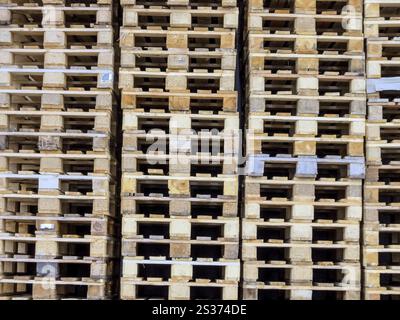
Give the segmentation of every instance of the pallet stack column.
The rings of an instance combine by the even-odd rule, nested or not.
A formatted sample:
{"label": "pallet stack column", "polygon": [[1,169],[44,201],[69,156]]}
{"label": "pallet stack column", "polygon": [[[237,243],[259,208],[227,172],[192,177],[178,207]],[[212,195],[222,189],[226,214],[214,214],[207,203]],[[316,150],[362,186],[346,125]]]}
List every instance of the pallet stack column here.
{"label": "pallet stack column", "polygon": [[114,59],[113,38],[113,4],[108,0],[74,2],[55,0],[32,1],[2,0],[0,4],[0,22],[2,26],[0,40],[0,293],[0,299],[107,299],[113,296],[113,267],[116,251],[114,247],[115,211],[114,173],[113,108],[114,99],[113,86]]}
{"label": "pallet stack column", "polygon": [[400,157],[399,153],[400,127],[399,117],[400,105],[400,78],[400,57],[398,36],[400,32],[398,21],[400,13],[400,5],[399,1],[365,0],[364,25],[367,52],[368,116],[366,135],[366,150],[367,172],[364,195],[363,252],[364,292],[366,300],[394,300],[400,298],[399,286],[400,272],[399,268],[400,258],[400,190],[399,181]]}
{"label": "pallet stack column", "polygon": [[238,12],[236,1],[228,0],[193,3],[187,0],[157,1],[157,5],[151,5],[149,1],[122,0],[123,21],[120,33],[121,59],[119,86],[122,94],[123,132],[121,195],[122,227],[122,256],[123,264],[120,295],[122,299],[137,299],[160,298],[173,300],[180,299],[237,299],[240,268],[238,257],[239,238],[237,157],[239,120],[237,112],[237,95],[235,89],[236,51],[236,35],[238,24]]}
{"label": "pallet stack column", "polygon": [[362,180],[364,176],[364,163],[363,142],[366,112],[361,0],[337,1],[300,0],[286,1],[269,1],[249,0],[247,7],[247,38],[246,43],[247,69],[246,124],[248,129],[246,142],[247,156],[247,175],[245,179],[245,206],[242,224],[243,299],[360,299],[360,222],[362,215]]}

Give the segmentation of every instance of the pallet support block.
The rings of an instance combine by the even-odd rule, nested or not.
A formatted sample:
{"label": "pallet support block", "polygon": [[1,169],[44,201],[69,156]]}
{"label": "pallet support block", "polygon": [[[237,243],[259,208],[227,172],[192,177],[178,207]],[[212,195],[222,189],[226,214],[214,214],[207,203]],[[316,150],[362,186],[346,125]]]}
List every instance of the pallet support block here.
{"label": "pallet support block", "polygon": [[190,300],[190,286],[184,283],[183,284],[179,283],[172,283],[174,284],[170,284],[169,288],[168,297],[169,300]]}
{"label": "pallet support block", "polygon": [[188,35],[184,33],[174,33],[170,32],[167,34],[166,45],[168,49],[187,49],[188,45]]}
{"label": "pallet support block", "polygon": [[191,205],[190,201],[178,199],[173,199],[170,201],[169,208],[169,214],[172,216],[186,216],[190,214],[191,209]]}
{"label": "pallet support block", "polygon": [[188,70],[189,66],[189,56],[185,54],[169,54],[167,60],[168,58],[168,68],[172,70]]}
{"label": "pallet support block", "polygon": [[47,68],[61,68],[66,69],[67,67],[67,56],[65,53],[59,52],[52,52],[50,51],[45,53],[44,58],[44,67]]}
{"label": "pallet support block", "polygon": [[319,102],[318,100],[304,99],[299,99],[297,102],[297,115],[313,115],[317,116],[319,112]]}
{"label": "pallet support block", "polygon": [[192,265],[186,264],[172,264],[171,267],[171,279],[177,281],[188,281],[192,279],[193,275],[193,269]]}
{"label": "pallet support block", "polygon": [[298,17],[295,19],[294,26],[295,33],[298,35],[315,35],[316,33],[316,19],[311,16],[309,17]]}
{"label": "pallet support block", "polygon": [[295,0],[294,3],[294,5],[295,13],[300,14],[315,14],[316,12],[316,8],[317,0]]}
{"label": "pallet support block", "polygon": [[90,256],[92,257],[101,258],[105,258],[109,256],[109,242],[105,237],[99,236],[89,236],[91,237],[86,236],[87,239],[91,239],[90,246]]}
{"label": "pallet support block", "polygon": [[313,275],[313,270],[311,266],[300,266],[294,265],[290,270],[290,275],[291,283],[301,285],[309,285],[312,283]]}
{"label": "pallet support block", "polygon": [[312,300],[312,290],[308,290],[304,289],[305,290],[296,289],[292,289],[294,290],[290,290],[289,295],[289,299],[292,300]]}
{"label": "pallet support block", "polygon": [[170,257],[175,258],[185,258],[190,257],[191,252],[191,248],[189,243],[170,243],[170,251],[169,253]]}
{"label": "pallet support block", "polygon": [[67,42],[66,33],[62,31],[54,30],[46,30],[44,33],[44,37],[43,44],[46,49],[59,49],[66,48]]}
{"label": "pallet support block", "polygon": [[90,300],[94,300],[105,299],[103,298],[109,295],[106,289],[106,285],[104,284],[100,285],[90,285],[88,286],[87,299]]}
{"label": "pallet support block", "polygon": [[191,233],[191,224],[189,220],[185,219],[175,219],[170,222],[170,228],[169,230],[171,239],[190,239]]}
{"label": "pallet support block", "polygon": [[38,257],[56,257],[60,255],[58,243],[53,239],[57,236],[53,235],[48,235],[42,234],[41,237],[42,239],[36,241],[35,250],[35,255]]}
{"label": "pallet support block", "polygon": [[258,300],[258,290],[253,288],[243,288],[243,300]]}
{"label": "pallet support block", "polygon": [[311,248],[304,246],[294,246],[292,247],[291,247],[288,253],[288,257],[291,262],[303,262],[301,263],[307,262],[307,263],[312,261],[311,250]]}
{"label": "pallet support block", "polygon": [[310,241],[312,240],[312,236],[313,234],[311,225],[302,224],[298,223],[300,224],[293,224],[290,229],[290,234],[289,232],[288,238],[292,241]]}
{"label": "pallet support block", "polygon": [[298,200],[304,200],[313,201],[315,197],[315,186],[311,184],[303,184],[299,181],[300,182],[294,185],[293,186],[293,198],[295,201]]}
{"label": "pallet support block", "polygon": [[165,81],[165,86],[166,90],[171,91],[185,91],[187,88],[187,77],[184,75],[172,74],[168,74]]}
{"label": "pallet support block", "polygon": [[294,42],[294,50],[296,53],[303,54],[315,54],[318,52],[317,49],[317,39],[313,37],[297,37]]}
{"label": "pallet support block", "polygon": [[192,17],[190,13],[191,12],[186,12],[172,11],[170,14],[170,23],[171,27],[182,28],[190,28],[192,23]]}
{"label": "pallet support block", "polygon": [[57,299],[58,296],[55,284],[55,279],[49,278],[36,278],[42,283],[34,283],[32,286],[32,295],[34,299],[41,300],[53,300]]}

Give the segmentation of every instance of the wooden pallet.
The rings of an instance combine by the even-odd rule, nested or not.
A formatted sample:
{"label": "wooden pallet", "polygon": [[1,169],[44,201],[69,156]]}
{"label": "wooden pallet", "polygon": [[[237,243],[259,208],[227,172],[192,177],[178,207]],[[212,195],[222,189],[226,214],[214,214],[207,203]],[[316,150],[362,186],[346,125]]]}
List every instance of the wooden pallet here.
{"label": "wooden pallet", "polygon": [[365,187],[369,187],[373,189],[374,187],[379,188],[380,185],[382,188],[389,187],[394,187],[398,184],[398,180],[397,176],[400,169],[400,165],[395,162],[387,164],[381,165],[372,165],[368,166],[367,171],[365,183]]}
{"label": "wooden pallet", "polygon": [[[363,229],[364,235],[364,241],[366,257],[365,264],[367,266],[373,266],[375,267],[396,265],[396,255],[399,253],[400,245],[398,238],[400,231],[399,225],[395,223],[391,224],[379,224],[379,220],[375,222],[369,222],[365,224]],[[387,255],[392,255],[392,259],[388,259]],[[383,212],[379,210],[379,214]]]}
{"label": "wooden pallet", "polygon": [[253,135],[248,133],[247,154],[268,154],[272,155],[283,154],[291,154],[295,156],[308,155],[316,155],[320,156],[327,155],[346,157],[344,156],[362,157],[364,153],[363,146],[363,138],[352,137],[336,138],[334,135],[330,136],[313,137],[298,135],[289,136],[286,134],[271,136],[264,134]]}
{"label": "wooden pallet", "polygon": [[121,299],[124,300],[163,299],[168,300],[194,300],[201,299],[224,300],[238,300],[238,286],[236,282],[228,281],[209,282],[208,280],[203,281],[201,280],[193,282],[184,282],[160,281],[156,278],[155,281],[149,281],[137,279],[125,278],[121,278]]}
{"label": "wooden pallet", "polygon": [[134,215],[139,214],[149,218],[153,214],[160,214],[166,217],[181,216],[189,217],[190,216],[200,218],[204,216],[216,218],[221,217],[238,217],[238,205],[236,200],[230,197],[226,197],[220,196],[216,198],[200,197],[166,197],[155,194],[151,196],[137,195],[139,196],[126,196],[122,195],[121,200],[121,211],[123,215]]}
{"label": "wooden pallet", "polygon": [[219,8],[216,10],[212,8],[200,7],[195,9],[181,8],[169,8],[154,6],[147,7],[137,5],[135,6],[123,6],[123,16],[122,25],[125,27],[137,27],[146,30],[151,30],[155,28],[160,29],[172,29],[177,28],[180,30],[195,30],[199,28],[205,28],[209,31],[217,31],[221,29],[230,30],[234,30],[238,28],[238,8]]}
{"label": "wooden pallet", "polygon": [[339,242],[354,243],[358,243],[360,235],[360,227],[358,221],[340,221],[330,222],[326,221],[308,222],[303,222],[299,221],[293,222],[279,221],[279,219],[271,221],[265,221],[262,219],[245,219],[242,220],[242,240],[259,240],[270,243],[283,244],[290,242],[303,243],[307,242],[312,243],[323,243],[327,245]]}
{"label": "wooden pallet", "polygon": [[236,156],[224,155],[213,155],[210,153],[198,153],[194,155],[172,154],[138,154],[130,152],[124,152],[122,155],[121,165],[123,172],[142,172],[145,174],[160,174],[168,176],[174,174],[195,174],[196,172],[210,175],[215,177],[219,174],[228,175],[235,175],[238,171],[238,160]]}
{"label": "wooden pallet", "polygon": [[280,113],[290,113],[291,115],[308,116],[312,115],[319,116],[325,116],[325,114],[336,114],[342,117],[348,114],[356,116],[365,117],[367,107],[366,106],[366,97],[350,96],[346,96],[326,95],[322,96],[298,95],[287,94],[283,92],[277,94],[265,93],[257,93],[259,92],[250,94],[248,101],[248,109],[250,113],[269,112],[273,115]]}
{"label": "wooden pallet", "polygon": [[255,52],[252,50],[248,55],[248,66],[249,70],[258,71],[262,70],[272,72],[270,73],[285,72],[294,74],[309,75],[328,75],[333,72],[337,73],[338,78],[351,74],[355,74],[364,75],[364,59],[362,55],[341,54],[339,51],[325,52],[322,54],[311,54],[284,52],[287,50],[277,49],[269,52]]}
{"label": "wooden pallet", "polygon": [[[141,299],[148,295],[148,298],[157,293],[165,293],[165,284],[170,285],[169,298],[172,300],[185,297],[172,296],[174,289],[181,288],[180,295],[188,290],[192,292],[192,299],[195,292],[194,287],[201,287],[205,285],[213,288],[206,293],[209,295],[215,295],[214,291],[219,291],[218,288],[222,289],[224,293],[218,298],[230,298],[226,296],[233,288],[237,288],[240,275],[240,265],[239,260],[225,259],[221,259],[214,261],[213,259],[199,258],[195,260],[191,258],[169,259],[165,257],[150,257],[150,259],[145,259],[140,255],[135,257],[124,257],[123,262],[123,276],[121,279],[121,291],[122,299]],[[143,297],[139,297],[141,289],[145,292]],[[151,286],[157,286],[155,291],[144,289],[151,289]],[[140,292],[132,292],[133,289],[138,289]],[[137,286],[132,287],[133,282]]]}
{"label": "wooden pallet", "polygon": [[0,132],[0,136],[2,140],[1,147],[2,150],[11,148],[17,151],[29,150],[29,145],[33,152],[47,152],[51,151],[72,152],[82,152],[86,151],[101,152],[107,152],[109,149],[109,138],[106,134],[96,133],[89,133],[75,132],[72,130],[68,130],[64,133],[59,133],[53,132],[49,133],[45,132],[31,132],[27,131],[11,132]]}
{"label": "wooden pallet", "polygon": [[25,169],[38,172],[59,174],[71,172],[79,172],[83,174],[88,174],[92,173],[97,174],[114,174],[115,166],[114,161],[109,154],[88,152],[84,153],[34,153],[29,150],[20,150],[20,152],[16,152],[12,150],[5,150],[1,152],[0,157],[1,171],[13,171],[11,172],[22,171],[19,168]]}
{"label": "wooden pallet", "polygon": [[267,12],[276,12],[299,13],[304,13],[311,14],[320,13],[326,11],[330,12],[330,14],[335,14],[334,12],[339,15],[346,13],[346,6],[350,5],[354,7],[355,12],[359,13],[362,12],[362,0],[355,0],[333,1],[318,0],[308,1],[299,0],[289,1],[274,1],[252,0],[248,0],[248,10],[252,12],[256,12],[264,10]]}
{"label": "wooden pallet", "polygon": [[287,134],[289,136],[303,135],[308,137],[313,136],[319,137],[333,135],[338,138],[351,137],[363,137],[365,133],[365,119],[357,115],[351,115],[347,117],[339,117],[334,114],[328,114],[323,117],[312,116],[294,116],[289,113],[280,112],[274,115],[268,113],[260,114],[251,113],[248,117],[248,128],[256,134],[267,134],[270,136]]}
{"label": "wooden pallet", "polygon": [[208,240],[194,239],[186,240],[188,239],[161,239],[151,237],[147,238],[122,238],[122,256],[144,256],[147,258],[154,255],[158,255],[167,256],[171,258],[193,258],[234,259],[238,259],[239,249],[238,241],[233,241],[229,239]]}
{"label": "wooden pallet", "polygon": [[[39,90],[35,87],[21,87],[23,88],[10,90],[4,89],[0,89],[0,105],[5,115],[11,115],[16,114],[9,111],[20,111],[29,115],[33,115],[32,111],[47,111],[92,112],[111,112],[115,103],[112,92],[105,90],[90,90],[86,91],[82,90]],[[56,112],[54,115],[58,115]],[[105,114],[105,119],[107,118]]]}
{"label": "wooden pallet", "polygon": [[109,90],[113,88],[113,71],[109,69],[103,69],[87,70],[86,68],[78,69],[59,69],[17,68],[2,68],[0,74],[0,89],[23,89],[28,86],[39,89],[79,90],[83,90],[87,91],[93,88]]}
{"label": "wooden pallet", "polygon": [[42,0],[38,3],[34,2],[36,1],[29,2],[29,0],[1,0],[0,4],[3,6],[22,6],[26,4],[30,6],[34,6],[34,5],[38,6],[55,5],[68,6],[72,7],[77,6],[79,7],[95,5],[110,5],[112,4],[112,0],[96,0],[84,1],[86,0],[78,1],[74,1],[72,4],[70,1],[60,0]]}
{"label": "wooden pallet", "polygon": [[282,201],[293,200],[312,201],[329,202],[333,203],[338,202],[346,202],[361,201],[361,179],[355,179],[343,178],[339,179],[333,178],[320,178],[318,181],[311,178],[298,178],[288,179],[288,177],[252,177],[248,176],[245,181],[246,189],[246,196],[248,199],[261,200],[272,200],[274,199]]}
{"label": "wooden pallet", "polygon": [[206,49],[198,49],[193,51],[182,49],[177,52],[173,49],[165,50],[154,48],[151,50],[144,50],[141,48],[135,48],[131,49],[123,49],[121,52],[121,68],[134,68],[138,70],[144,71],[148,68],[159,68],[164,71],[167,70],[184,70],[192,72],[197,69],[207,70],[210,73],[217,72],[220,70],[235,70],[236,66],[236,50],[232,49],[222,49],[214,51],[210,51]]}
{"label": "wooden pallet", "polygon": [[238,192],[238,177],[233,175],[217,175],[217,177],[211,177],[211,175],[206,175],[196,174],[196,176],[178,175],[165,176],[149,175],[144,175],[140,172],[135,173],[123,173],[122,178],[122,184],[121,191],[123,196],[135,195],[146,196],[166,197],[173,196],[186,197],[215,198],[222,197],[236,200]]}
{"label": "wooden pallet", "polygon": [[[50,195],[23,193],[24,192],[16,193],[11,192],[1,194],[1,207],[4,212],[6,212],[5,208],[15,206],[27,206],[30,208],[37,208],[42,217],[48,215],[50,220],[55,218],[56,216],[65,214],[61,208],[73,208],[82,207],[87,208],[88,214],[93,214],[93,216],[115,216],[113,199],[108,196],[102,196],[98,195],[96,196],[67,194],[65,195]],[[30,212],[23,212],[28,216]]]}
{"label": "wooden pallet", "polygon": [[0,57],[0,65],[7,68],[13,67],[36,68],[60,68],[64,69],[71,68],[85,68],[88,70],[96,68],[105,69],[109,69],[113,68],[114,62],[114,53],[112,49],[87,49],[83,46],[77,46],[71,49],[53,49],[31,48],[7,48],[1,49],[2,54]]}
{"label": "wooden pallet", "polygon": [[367,40],[367,51],[366,53],[370,62],[378,62],[382,60],[385,62],[392,61],[396,61],[399,57],[399,53],[398,49],[400,41],[395,39],[393,40],[371,39]]}
{"label": "wooden pallet", "polygon": [[342,156],[363,156],[363,139],[365,128],[364,118],[352,118],[316,117],[306,117],[294,116],[289,113],[278,113],[275,115],[253,115],[253,113],[248,116],[248,129],[250,130],[247,135],[247,154],[262,153],[277,154],[314,155],[318,154]]}
{"label": "wooden pallet", "polygon": [[318,222],[320,221],[328,223],[332,223],[336,221],[361,221],[362,215],[362,205],[360,201],[337,202],[319,201],[302,202],[293,200],[275,198],[270,200],[258,200],[250,199],[246,201],[244,214],[246,218],[255,219],[262,219],[265,221],[277,221],[294,222],[299,221]]}
{"label": "wooden pallet", "polygon": [[7,214],[0,216],[0,220],[4,226],[0,231],[13,235],[24,234],[29,227],[29,234],[33,234],[43,232],[47,234],[62,235],[77,232],[81,229],[86,230],[83,235],[106,236],[115,236],[115,221],[113,218],[105,216],[97,216],[89,214],[72,214],[57,215],[50,212],[44,213],[43,211],[35,215],[27,213],[23,213],[19,212],[14,215]]}
{"label": "wooden pallet", "polygon": [[59,195],[63,194],[88,195],[109,195],[112,191],[113,181],[110,176],[104,174],[102,175],[91,174],[85,175],[81,173],[76,173],[58,174],[54,172],[51,174],[46,173],[39,174],[32,171],[20,171],[13,173],[8,171],[0,173],[2,181],[0,185],[3,192],[10,192],[30,194],[40,194]]}
{"label": "wooden pallet", "polygon": [[350,54],[359,55],[363,53],[363,38],[359,36],[354,36],[350,35],[346,36],[342,36],[335,34],[311,35],[299,35],[289,34],[282,32],[272,34],[270,33],[260,33],[250,32],[248,36],[248,51],[260,53],[261,52],[287,54],[291,53],[302,54],[326,54],[337,55],[337,53],[342,54]]}
{"label": "wooden pallet", "polygon": [[362,17],[361,13],[357,13],[350,15],[337,15],[336,12],[316,14],[284,13],[256,12],[248,12],[247,30],[251,32],[260,32],[275,34],[315,35],[356,36],[362,37],[362,31],[363,27],[362,22]]}
{"label": "wooden pallet", "polygon": [[178,49],[184,52],[199,49],[211,51],[217,51],[220,49],[235,49],[236,45],[235,40],[237,32],[228,30],[208,31],[208,28],[199,28],[199,30],[163,30],[159,28],[144,30],[133,27],[120,27],[120,48],[125,49],[140,48],[148,50],[152,50],[153,48],[165,50],[170,49],[176,49],[178,54]]}
{"label": "wooden pallet", "polygon": [[[372,165],[377,165],[396,164],[397,161],[399,161],[399,151],[398,153],[399,144],[398,139],[392,140],[367,141],[366,146],[366,158],[367,164]],[[396,128],[396,125],[392,126]]]}
{"label": "wooden pallet", "polygon": [[90,28],[98,26],[110,26],[112,23],[112,7],[108,6],[91,4],[90,6],[79,5],[71,6],[50,5],[38,6],[33,3],[25,3],[21,6],[8,5],[10,6],[0,6],[1,18],[0,23],[4,25],[9,25],[15,27],[34,27],[39,26],[45,28],[57,28],[81,26],[86,28]]}
{"label": "wooden pallet", "polygon": [[280,261],[272,261],[268,262],[262,261],[246,261],[243,265],[244,286],[258,284],[274,286],[301,285],[305,286],[330,287],[360,287],[360,264],[334,264],[330,263],[300,264],[287,264]]}
{"label": "wooden pallet", "polygon": [[325,96],[356,96],[361,97],[365,96],[365,79],[356,74],[350,74],[340,77],[335,72],[328,75],[303,75],[287,73],[285,71],[273,73],[266,71],[254,71],[249,75],[249,94],[258,93],[290,95],[302,95]]}
{"label": "wooden pallet", "polygon": [[113,132],[112,113],[108,111],[85,111],[79,108],[73,109],[68,109],[64,111],[58,110],[51,111],[45,110],[37,110],[33,107],[23,107],[18,110],[2,110],[3,118],[0,123],[0,128],[2,135],[7,136],[19,135],[24,136],[39,136],[45,133],[56,136],[58,133],[60,137],[76,134],[77,138],[82,137],[94,138],[97,134],[101,140],[108,136]]}
{"label": "wooden pallet", "polygon": [[31,248],[33,255],[38,258],[57,257],[65,255],[77,255],[79,252],[79,248],[84,249],[87,255],[85,256],[92,258],[113,258],[116,254],[114,247],[114,239],[107,236],[99,236],[85,235],[83,236],[70,234],[64,235],[59,235],[49,234],[47,235],[45,231],[37,231],[35,235],[23,233],[22,234],[0,233],[1,249],[2,247],[1,254],[15,254],[15,248],[20,246],[24,247]]}
{"label": "wooden pallet", "polygon": [[89,277],[93,279],[100,279],[109,280],[113,275],[113,267],[114,261],[111,259],[85,259],[80,257],[68,256],[57,258],[37,258],[30,256],[16,253],[16,254],[5,257],[0,257],[0,263],[4,271],[3,272],[4,275],[14,274],[20,277],[23,276],[35,276],[60,277]]}
{"label": "wooden pallet", "polygon": [[314,286],[290,285],[259,285],[255,284],[251,285],[243,285],[243,299],[246,300],[360,300],[360,288],[358,287],[327,286],[319,285]]}
{"label": "wooden pallet", "polygon": [[360,249],[358,243],[340,241],[327,244],[318,242],[314,243],[302,242],[291,242],[283,243],[265,242],[262,240],[243,240],[242,245],[242,261],[266,261],[275,260],[282,261],[286,263],[306,263],[310,264],[319,262],[330,263],[358,263],[360,259],[359,253]]}
{"label": "wooden pallet", "polygon": [[394,121],[388,122],[377,122],[367,123],[366,128],[367,138],[370,143],[371,148],[375,143],[380,145],[396,143],[398,139],[398,131],[400,127],[400,122],[396,118]]}
{"label": "wooden pallet", "polygon": [[373,98],[369,100],[368,107],[368,123],[372,125],[383,123],[383,124],[388,123],[392,123],[396,124],[398,120],[399,116],[399,100],[395,98],[393,101],[389,101],[389,99],[373,99]]}
{"label": "wooden pallet", "polygon": [[130,89],[146,91],[157,89],[163,92],[190,92],[195,93],[204,90],[209,90],[213,93],[235,91],[235,76],[233,71],[218,71],[212,73],[208,73],[207,70],[195,70],[195,72],[178,72],[168,71],[164,72],[157,68],[146,68],[145,71],[126,69],[120,69],[119,76],[119,89]]}
{"label": "wooden pallet", "polygon": [[152,112],[153,110],[159,112],[162,110],[166,113],[177,111],[189,112],[193,114],[203,112],[211,112],[215,114],[226,112],[237,112],[237,92],[223,92],[213,93],[207,90],[196,92],[198,93],[182,92],[163,92],[159,90],[152,90],[147,92],[122,89],[121,106],[124,109],[133,109],[133,111],[144,112]]}
{"label": "wooden pallet", "polygon": [[215,129],[219,133],[233,134],[235,130],[239,130],[239,119],[237,114],[222,113],[217,115],[210,113],[203,112],[198,114],[178,113],[150,112],[140,112],[139,110],[131,111],[133,110],[125,109],[123,115],[124,121],[122,131],[140,134],[151,134],[151,132],[157,130],[161,134],[174,134],[191,135],[209,130],[210,132]]}
{"label": "wooden pallet", "polygon": [[215,261],[212,259],[201,258],[194,260],[192,258],[170,259],[166,257],[150,257],[150,259],[146,259],[141,255],[136,257],[123,257],[122,277],[129,278],[141,279],[149,281],[161,280],[174,282],[179,281],[183,282],[201,280],[218,281],[230,281],[238,283],[240,276],[240,260],[220,259]]}
{"label": "wooden pallet", "polygon": [[204,216],[200,218],[194,218],[182,216],[176,216],[168,218],[163,215],[158,215],[154,214],[147,217],[140,215],[124,215],[122,219],[122,236],[128,238],[159,238],[175,240],[189,239],[214,240],[218,239],[224,241],[233,240],[238,241],[239,235],[239,222],[238,218],[233,218],[219,217],[216,219]]}
{"label": "wooden pallet", "polygon": [[289,154],[282,154],[275,156],[271,156],[268,154],[255,154],[247,156],[246,175],[257,177],[267,177],[270,179],[280,179],[278,178],[292,180],[296,178],[312,178],[318,180],[325,178],[335,178],[337,181],[343,178],[358,179],[363,179],[365,176],[365,167],[363,157],[351,157],[329,156],[320,157],[314,156],[304,156],[294,157]]}
{"label": "wooden pallet", "polygon": [[14,27],[11,26],[2,28],[2,34],[0,38],[0,46],[3,48],[35,48],[56,49],[73,48],[76,46],[84,46],[88,49],[105,48],[109,48],[113,47],[113,31],[111,26],[98,27],[88,28],[84,27],[64,28],[44,28],[28,26],[22,27]]}
{"label": "wooden pallet", "polygon": [[291,180],[283,179],[272,179],[256,177],[246,177],[245,184],[246,199],[245,210],[245,217],[259,219],[279,219],[279,221],[292,221],[301,220],[310,222],[318,219],[327,220],[332,222],[338,220],[361,220],[362,205],[361,198],[362,187],[360,179],[343,179],[336,181],[325,178],[315,181],[312,179],[296,179]]}
{"label": "wooden pallet", "polygon": [[399,75],[400,65],[398,60],[380,60],[376,61],[368,59],[367,68],[367,75],[369,79],[375,79],[386,78],[395,77]]}
{"label": "wooden pallet", "polygon": [[39,277],[12,276],[0,279],[0,300],[80,300],[106,300],[111,299],[113,295],[110,282],[102,280],[96,280],[89,278],[70,278],[68,277],[59,279],[48,277]]}
{"label": "wooden pallet", "polygon": [[155,1],[147,0],[121,0],[120,2],[122,6],[137,5],[141,5],[146,7],[151,6],[164,6],[181,8],[188,7],[192,8],[201,7],[209,7],[214,9],[218,9],[220,7],[237,7],[237,0],[197,0],[193,1],[187,0],[159,0]]}
{"label": "wooden pallet", "polygon": [[[366,267],[370,267],[377,270],[388,269],[396,269],[398,257],[400,250],[398,244],[386,245],[376,245],[377,240],[371,239],[374,237],[376,238],[376,234],[371,233],[370,230],[365,230],[365,235],[370,237],[371,241],[368,239],[364,246],[364,259],[363,263]],[[375,243],[375,245],[369,244],[368,241],[371,243]]]}

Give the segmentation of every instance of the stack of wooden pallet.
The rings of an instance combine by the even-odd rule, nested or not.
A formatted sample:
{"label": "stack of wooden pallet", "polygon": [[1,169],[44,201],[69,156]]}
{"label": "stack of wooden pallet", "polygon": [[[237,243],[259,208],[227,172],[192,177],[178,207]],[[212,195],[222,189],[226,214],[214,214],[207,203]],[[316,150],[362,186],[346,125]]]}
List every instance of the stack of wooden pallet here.
{"label": "stack of wooden pallet", "polygon": [[121,89],[123,115],[122,181],[121,185],[122,243],[123,268],[121,282],[121,299],[161,298],[166,299],[236,299],[240,267],[238,256],[239,225],[237,206],[238,181],[237,172],[237,141],[239,124],[235,89],[236,45],[235,41],[238,22],[238,11],[235,0],[206,1],[170,0],[166,1],[122,0],[123,14],[123,24],[120,31],[121,63],[119,85]]}
{"label": "stack of wooden pallet", "polygon": [[247,10],[247,127],[247,149],[248,165],[245,183],[245,210],[243,222],[243,299],[358,299],[360,294],[360,274],[359,237],[362,212],[362,179],[364,174],[363,141],[365,126],[365,90],[361,0],[337,1],[300,0],[287,1],[279,0],[271,1],[249,0]]}
{"label": "stack of wooden pallet", "polygon": [[367,176],[365,184],[364,237],[364,244],[365,299],[377,300],[400,299],[400,236],[400,187],[399,183],[400,157],[400,121],[400,101],[399,97],[400,85],[400,41],[398,37],[400,33],[400,2],[396,0],[365,0],[365,34],[367,41],[368,112],[366,153],[367,163]]}
{"label": "stack of wooden pallet", "polygon": [[88,1],[36,0],[2,0],[0,6],[0,227],[0,299],[64,299],[69,298],[104,299],[112,296],[111,276],[113,271],[114,243],[114,162],[112,153],[113,111],[113,67],[114,62],[112,16],[113,8],[110,0]]}

